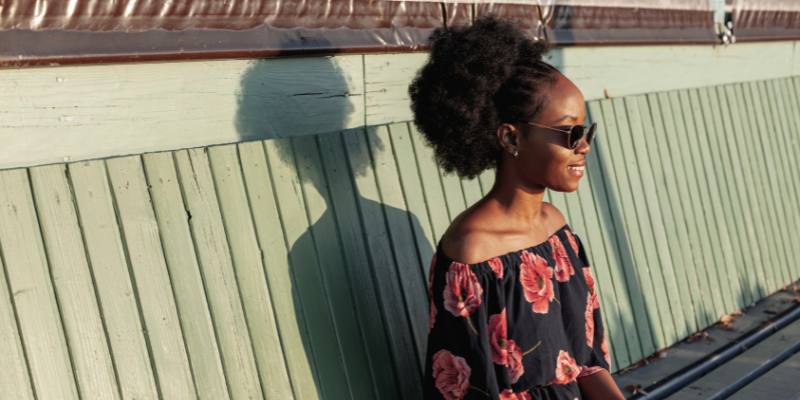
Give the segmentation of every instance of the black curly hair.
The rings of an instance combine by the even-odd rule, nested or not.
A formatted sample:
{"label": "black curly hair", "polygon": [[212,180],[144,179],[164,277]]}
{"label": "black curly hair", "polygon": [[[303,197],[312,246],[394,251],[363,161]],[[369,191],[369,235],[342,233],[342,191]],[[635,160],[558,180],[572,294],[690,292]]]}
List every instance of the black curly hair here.
{"label": "black curly hair", "polygon": [[543,87],[556,81],[556,69],[541,58],[549,48],[547,42],[534,40],[510,22],[491,15],[477,19],[471,26],[437,28],[428,40],[431,46],[428,62],[419,70],[409,87],[409,92],[415,125],[433,148],[437,162],[448,173],[455,171],[461,177],[473,178],[488,168],[497,168],[502,149],[494,133],[501,123],[533,119],[542,109],[547,99]]}

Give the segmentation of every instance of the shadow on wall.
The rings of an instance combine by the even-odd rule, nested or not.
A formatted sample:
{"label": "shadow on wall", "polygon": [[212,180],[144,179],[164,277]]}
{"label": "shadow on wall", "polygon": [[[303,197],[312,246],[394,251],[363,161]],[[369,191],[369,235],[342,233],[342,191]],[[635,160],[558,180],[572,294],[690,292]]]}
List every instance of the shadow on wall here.
{"label": "shadow on wall", "polygon": [[[314,375],[316,396],[323,399],[372,398],[420,398],[423,362],[427,333],[428,309],[426,287],[428,267],[420,260],[429,260],[433,253],[429,240],[419,236],[422,230],[416,217],[405,210],[387,205],[382,199],[384,187],[400,188],[400,182],[383,182],[375,175],[375,156],[392,150],[379,133],[379,127],[342,129],[354,119],[363,121],[363,95],[352,95],[349,90],[353,86],[336,58],[314,57],[303,59],[293,58],[254,62],[243,76],[236,124],[243,140],[274,138],[264,142],[267,148],[272,146],[278,156],[269,160],[270,167],[282,163],[290,173],[273,173],[274,186],[290,187],[302,204],[285,208],[298,211],[293,216],[281,209],[283,227],[275,228],[276,234],[283,234],[289,254],[271,254],[266,257],[288,257],[296,321],[277,321],[278,324],[296,323],[301,333],[305,355],[286,352],[286,358],[305,357]],[[294,387],[295,394],[310,390]]]}

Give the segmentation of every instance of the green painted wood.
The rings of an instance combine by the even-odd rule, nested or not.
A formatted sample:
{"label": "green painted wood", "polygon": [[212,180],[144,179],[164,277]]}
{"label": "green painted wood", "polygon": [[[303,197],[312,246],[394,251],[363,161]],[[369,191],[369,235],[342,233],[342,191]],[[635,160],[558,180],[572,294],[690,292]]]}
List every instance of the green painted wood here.
{"label": "green painted wood", "polygon": [[[626,236],[625,240],[630,247],[635,267],[631,269],[636,276],[634,280],[628,279],[628,286],[638,287],[642,294],[641,300],[636,297],[637,293],[629,293],[634,297],[634,301],[642,301],[646,304],[652,335],[652,348],[643,346],[644,355],[666,346],[663,322],[667,317],[669,304],[665,300],[663,286],[654,271],[656,260],[648,259],[648,252],[651,248],[645,244],[637,216],[641,215],[646,218],[641,209],[641,202],[637,202],[637,195],[641,192],[640,185],[637,181],[638,177],[634,171],[635,161],[631,158],[633,151],[629,144],[625,145],[623,138],[630,135],[628,122],[625,116],[623,99],[613,99],[603,102],[603,112],[607,126],[613,126],[618,131],[618,135],[609,135],[609,150],[611,163],[614,164],[614,171],[610,174],[616,182],[615,189],[620,197],[621,221]],[[613,119],[613,124],[609,123]]]}
{"label": "green painted wood", "polygon": [[133,281],[134,289],[139,294],[141,314],[161,396],[169,398],[192,398],[196,396],[170,280],[161,244],[161,240],[143,172],[140,155],[107,160],[106,164],[110,183]]}
{"label": "green painted wood", "polygon": [[[597,152],[596,147],[599,139],[594,142],[586,160],[587,166],[585,180],[577,192],[578,196],[570,206],[570,212],[578,207],[583,216],[583,231],[575,232],[582,240],[591,264],[598,289],[598,296],[601,303],[603,319],[612,359],[612,368],[616,369],[621,365],[627,365],[631,362],[626,341],[624,322],[621,318],[620,311],[627,303],[620,305],[617,301],[617,288],[623,282],[615,282],[615,277],[610,269],[609,257],[601,224],[601,218],[598,218],[595,206],[595,195],[602,190],[595,191],[596,184],[592,185],[592,180],[599,182],[603,180],[599,174]],[[599,122],[596,116],[588,108],[587,113],[587,123]],[[574,197],[568,195],[568,200]]]}
{"label": "green painted wood", "polygon": [[125,252],[104,161],[87,161],[68,164],[68,172],[79,216],[78,220],[84,235],[84,240],[98,295],[99,301],[118,378],[122,398],[157,398],[158,392],[138,304],[138,296],[132,284]]}
{"label": "green painted wood", "polygon": [[21,338],[27,357],[33,387],[37,398],[52,398],[75,399],[79,398],[72,362],[59,309],[58,297],[54,290],[40,230],[39,220],[26,170],[11,170],[0,173],[0,241],[7,282],[17,316]]}
{"label": "green painted wood", "polygon": [[118,399],[120,395],[116,376],[98,302],[72,195],[64,164],[30,168],[30,181],[39,216],[43,239],[54,287],[59,300],[60,311],[80,393],[85,398]]}
{"label": "green painted wood", "polygon": [[750,285],[752,268],[747,267],[753,264],[752,257],[749,253],[748,239],[745,234],[745,229],[739,221],[743,213],[738,208],[740,194],[731,188],[733,184],[733,167],[729,159],[729,151],[726,147],[724,132],[726,133],[719,108],[714,106],[719,104],[714,88],[701,88],[698,92],[702,108],[702,112],[706,120],[707,134],[699,139],[706,141],[712,162],[712,166],[718,187],[712,194],[716,196],[716,204],[722,206],[721,212],[722,218],[720,228],[724,236],[723,249],[730,252],[734,262],[729,265],[728,273],[731,279],[736,283],[734,295],[734,299],[739,307],[743,307],[754,302]]}
{"label": "green painted wood", "polygon": [[[398,273],[398,269],[410,269],[421,279],[418,266],[411,264],[397,265],[398,255],[394,253],[390,228],[387,221],[398,221],[401,217],[408,218],[404,211],[381,205],[381,188],[378,181],[380,177],[370,166],[372,162],[371,152],[376,150],[370,143],[367,132],[358,130],[345,133],[343,138],[349,165],[354,174],[355,190],[359,195],[357,201],[370,256],[375,268],[375,281],[387,328],[388,338],[394,349],[393,355],[396,367],[399,390],[402,398],[416,398],[421,396],[422,377],[420,371],[421,360],[419,355],[423,344],[415,340],[420,329],[427,329],[427,324],[423,324],[425,320],[410,321],[407,300],[418,305],[410,309],[420,313],[419,307],[424,304],[422,311],[427,317],[428,309],[424,296],[426,291],[418,292],[417,299],[409,299],[402,291]],[[407,257],[408,248],[404,252],[400,259]]]}
{"label": "green painted wood", "polygon": [[[429,211],[427,207],[419,169],[417,163],[405,161],[415,159],[414,148],[407,122],[389,125],[389,136],[394,155],[394,163],[398,166],[397,170],[400,177],[403,193],[408,211],[410,216],[416,216],[419,224],[412,224],[420,264],[423,268],[423,278],[427,279],[433,254],[433,250],[430,245],[436,237],[433,232]],[[476,187],[480,194],[480,186]]]}
{"label": "green painted wood", "polygon": [[207,149],[200,148],[179,151],[174,154],[177,167],[178,178],[184,196],[186,209],[190,216],[189,223],[207,292],[208,299],[214,321],[229,389],[232,398],[262,397],[261,386],[253,352],[253,348],[246,322],[239,289],[232,263],[229,246],[220,211],[217,194],[208,160]]}
{"label": "green painted wood", "polygon": [[685,271],[679,254],[672,249],[679,243],[667,234],[667,226],[671,224],[669,205],[664,201],[667,197],[663,191],[659,193],[658,182],[657,177],[663,176],[657,169],[659,165],[659,155],[653,140],[643,133],[655,127],[646,95],[627,97],[625,103],[628,115],[635,127],[631,133],[631,142],[636,150],[635,157],[640,172],[649,223],[644,221],[650,228],[649,236],[655,248],[662,279],[668,296],[674,329],[670,333],[667,340],[672,343],[693,333],[687,321],[693,319],[694,312]]}
{"label": "green painted wood", "polygon": [[[655,175],[659,188],[660,198],[670,249],[677,267],[676,274],[683,285],[689,288],[689,293],[701,293],[703,279],[699,278],[698,269],[695,264],[698,248],[691,245],[688,227],[693,227],[693,216],[688,207],[680,206],[689,200],[684,189],[685,175],[682,162],[678,155],[675,142],[670,143],[668,132],[672,133],[676,127],[669,100],[664,93],[647,95],[654,126],[653,141],[656,149],[652,150],[656,167],[660,171]],[[693,333],[707,324],[703,315],[706,300],[689,295],[691,307],[686,323],[688,329]]]}
{"label": "green painted wood", "polygon": [[[760,140],[766,153],[765,158],[767,162],[767,171],[771,181],[769,197],[773,199],[775,207],[772,211],[774,224],[770,232],[780,248],[781,261],[778,266],[778,278],[779,284],[786,282],[793,281],[788,265],[794,257],[791,252],[792,246],[786,242],[784,232],[788,232],[794,224],[789,223],[794,215],[793,210],[788,210],[786,206],[790,203],[792,198],[788,191],[791,184],[786,177],[786,163],[781,162],[782,155],[774,140]],[[752,87],[754,98],[761,102],[761,108],[766,121],[766,133],[762,138],[775,136],[779,137],[783,129],[781,125],[782,117],[777,111],[774,102],[777,95],[766,88],[767,82],[761,81],[755,83]]]}
{"label": "green painted wood", "polygon": [[225,399],[229,398],[219,347],[193,240],[172,153],[154,153],[142,155],[144,168],[157,221],[166,262],[175,296],[175,302],[178,309],[182,329],[198,397],[202,399]]}
{"label": "green painted wood", "polygon": [[[287,132],[286,137],[1,172],[0,288],[0,353],[15,372],[0,377],[0,396],[16,398],[72,397],[135,398],[278,399],[419,398],[428,326],[427,278],[435,245],[455,217],[492,189],[495,171],[489,170],[470,180],[443,173],[413,122],[401,122],[313,135]],[[598,287],[614,370],[621,369],[716,322],[720,316],[750,304],[798,278],[800,267],[789,256],[800,234],[790,229],[800,221],[800,213],[793,206],[800,198],[800,174],[788,166],[796,164],[800,141],[800,79],[781,78],[588,101],[588,118],[601,126],[588,158],[587,175],[576,193],[546,192],[545,199],[560,209],[585,245]],[[400,100],[400,78],[391,75],[390,57],[375,57],[366,68],[377,75],[366,83],[366,110],[373,101],[376,121]],[[384,82],[398,98],[380,104]]]}
{"label": "green painted wood", "polygon": [[731,201],[732,209],[730,218],[738,235],[737,246],[741,249],[743,259],[745,296],[750,303],[764,296],[760,283],[759,271],[763,271],[761,265],[761,256],[758,239],[756,235],[748,197],[746,191],[742,165],[736,139],[734,118],[731,114],[730,102],[723,87],[718,87],[710,93],[711,108],[716,109],[715,114],[722,121],[717,123],[717,130],[711,138],[716,143],[711,146],[718,149],[722,162],[722,169],[725,173],[727,182],[727,191],[722,194]]}
{"label": "green painted wood", "polygon": [[760,205],[755,208],[759,211],[762,228],[760,237],[767,245],[767,255],[770,267],[765,268],[766,274],[767,293],[772,293],[778,285],[779,280],[777,270],[782,257],[778,245],[772,238],[772,231],[775,226],[771,211],[774,206],[770,197],[763,195],[771,192],[769,185],[770,181],[765,170],[766,162],[762,148],[762,144],[759,138],[753,137],[752,132],[758,132],[765,131],[766,127],[761,111],[757,109],[760,105],[754,98],[748,97],[754,95],[748,83],[736,84],[739,96],[749,96],[746,98],[742,97],[738,99],[743,103],[739,105],[743,111],[743,117],[750,129],[744,136],[748,143],[746,150],[751,163],[750,167],[754,177],[754,187],[759,191]]}
{"label": "green painted wood", "polygon": [[451,219],[451,217],[445,203],[443,190],[437,166],[432,148],[425,144],[422,135],[413,124],[409,124],[409,130],[416,163],[420,176],[422,188],[425,198],[425,204],[430,218],[433,235],[433,241],[437,243],[446,231]]}
{"label": "green painted wood", "polygon": [[746,138],[751,131],[747,125],[739,92],[733,84],[724,88],[725,96],[732,120],[733,128],[729,133],[733,150],[733,155],[739,162],[742,167],[743,176],[739,178],[741,198],[747,205],[749,212],[744,214],[751,218],[748,225],[754,230],[753,234],[755,247],[759,256],[752,267],[755,271],[758,278],[758,294],[763,297],[769,293],[767,288],[768,284],[767,271],[773,263],[771,253],[768,248],[766,241],[762,239],[764,237],[762,224],[763,220],[760,215],[762,208],[758,206],[759,202],[757,195],[757,189],[754,185],[753,168],[750,162],[751,154],[749,145]]}
{"label": "green painted wood", "polygon": [[717,158],[712,158],[708,146],[708,123],[712,118],[712,114],[705,114],[701,107],[697,89],[691,89],[688,93],[698,135],[691,139],[697,139],[692,142],[695,150],[699,150],[699,157],[698,161],[700,181],[705,190],[701,193],[705,195],[704,206],[709,207],[705,213],[709,235],[709,239],[714,241],[712,248],[716,250],[715,263],[718,281],[723,288],[724,308],[718,311],[717,318],[743,305],[737,294],[741,291],[737,274],[730,269],[736,270],[736,261],[733,257],[733,249],[730,242],[726,227],[727,220],[723,214],[723,209],[719,196],[720,191],[714,171],[718,168]]}
{"label": "green painted wood", "polygon": [[262,257],[258,244],[250,212],[251,208],[244,185],[237,149],[234,144],[209,148],[209,158],[220,205],[223,221],[227,234],[237,281],[240,291],[248,328],[252,342],[263,392],[267,399],[282,399],[293,396],[284,362],[274,362],[283,358],[270,294],[266,282]]}
{"label": "green painted wood", "polygon": [[631,360],[637,360],[655,351],[651,323],[651,316],[644,300],[644,294],[633,267],[634,263],[631,245],[627,238],[624,222],[622,218],[614,163],[609,148],[610,137],[616,132],[616,121],[609,101],[589,102],[589,107],[593,120],[602,121],[605,129],[609,132],[608,139],[595,145],[598,162],[593,165],[589,164],[589,174],[600,178],[592,180],[593,188],[597,188],[600,200],[597,205],[606,234],[606,251],[614,261],[611,271],[616,275],[614,280],[622,289],[618,294],[618,304],[629,304],[632,312],[623,316],[627,319],[622,324],[631,329],[626,329],[628,348]]}
{"label": "green painted wood", "polygon": [[[378,287],[375,282],[381,275],[380,270],[381,265],[373,263],[366,247],[364,223],[359,213],[358,204],[359,193],[355,191],[342,134],[319,136],[319,147],[330,194],[330,207],[335,217],[345,262],[344,267],[347,271],[350,287],[355,303],[355,310],[360,325],[367,356],[369,357],[369,370],[374,379],[373,384],[379,398],[398,398],[397,383],[397,374],[402,373],[392,362],[392,352],[399,351],[389,339],[389,325],[383,320],[387,317],[382,312],[380,300],[385,297],[378,292]],[[424,200],[418,204],[424,206]]]}
{"label": "green painted wood", "polygon": [[[791,77],[770,81],[777,95],[777,111],[779,115],[783,120],[785,124],[783,130],[778,137],[776,145],[784,154],[784,163],[789,163],[789,165],[796,165],[797,157],[794,151],[796,149],[797,139],[796,132],[800,132],[800,124],[797,119],[800,115],[792,110],[797,110],[798,105],[794,103]],[[800,175],[793,169],[789,169],[788,171],[784,171],[789,181],[787,189],[796,201],[800,200]],[[798,243],[800,240],[800,233],[796,230],[792,229],[788,232],[783,232],[784,235],[789,235],[790,243]],[[800,276],[800,265],[791,262],[787,265],[792,276]],[[794,213],[794,219],[795,225],[800,219],[800,212],[793,207],[789,207],[791,212]]]}
{"label": "green painted wood", "polygon": [[713,282],[717,282],[712,270],[715,258],[711,252],[711,244],[704,232],[704,213],[696,180],[696,173],[697,169],[693,164],[687,136],[695,134],[690,114],[683,109],[677,92],[668,92],[666,98],[662,99],[662,106],[669,114],[670,118],[664,118],[672,124],[668,126],[667,132],[673,132],[667,136],[675,160],[673,164],[678,174],[679,190],[681,190],[682,204],[692,205],[688,207],[682,207],[687,213],[684,220],[687,228],[694,261],[692,265],[696,278],[700,283],[702,293],[706,293],[708,298],[700,304],[700,308],[696,311],[701,320],[701,326],[708,326],[716,320],[717,310],[721,308],[722,301],[720,291],[713,288]]}
{"label": "green painted wood", "polygon": [[6,373],[0,375],[0,397],[18,399],[35,399],[31,383],[29,368],[22,342],[13,300],[9,286],[6,272],[0,256],[0,267],[3,272],[0,276],[0,356],[4,361],[6,368]]}
{"label": "green painted wood", "polygon": [[[363,351],[364,346],[362,333],[353,311],[355,299],[351,290],[335,219],[331,215],[329,186],[324,174],[317,139],[313,137],[303,137],[291,140],[303,194],[308,219],[312,224],[303,236],[309,235],[319,262],[318,268],[325,297],[330,308],[327,313],[331,316],[335,335],[341,360],[335,364],[326,359],[320,359],[317,366],[324,365],[332,370],[339,369],[346,375],[351,398],[364,398],[374,396],[375,391],[370,374],[369,363]],[[310,318],[318,318],[317,314],[311,314]],[[296,285],[301,286],[299,278]],[[319,335],[326,334],[320,330]]]}
{"label": "green painted wood", "polygon": [[305,333],[305,328],[296,314],[301,311],[301,307],[296,304],[288,258],[288,247],[282,227],[283,223],[278,208],[272,174],[275,168],[268,167],[271,163],[267,155],[267,148],[274,146],[274,142],[249,142],[238,145],[245,184],[252,207],[251,210],[267,279],[283,352],[283,360],[273,360],[273,363],[285,362],[290,379],[293,394],[295,399],[318,398],[312,363],[308,362],[302,338]]}

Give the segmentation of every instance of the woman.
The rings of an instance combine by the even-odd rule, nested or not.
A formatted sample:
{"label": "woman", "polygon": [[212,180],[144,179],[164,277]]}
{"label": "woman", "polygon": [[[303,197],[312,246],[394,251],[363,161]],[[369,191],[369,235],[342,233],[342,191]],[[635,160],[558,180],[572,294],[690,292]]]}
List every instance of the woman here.
{"label": "woman", "polygon": [[610,361],[595,286],[585,249],[556,207],[542,201],[546,188],[567,193],[577,189],[584,170],[595,126],[585,127],[585,102],[579,89],[556,69],[541,60],[547,45],[533,40],[507,22],[486,16],[469,27],[438,29],[432,34],[430,58],[409,87],[416,125],[434,150],[437,161],[446,170],[471,179],[488,168],[496,168],[496,182],[486,196],[457,216],[437,244],[429,276],[430,320],[424,384],[425,399],[623,399],[608,370]]}

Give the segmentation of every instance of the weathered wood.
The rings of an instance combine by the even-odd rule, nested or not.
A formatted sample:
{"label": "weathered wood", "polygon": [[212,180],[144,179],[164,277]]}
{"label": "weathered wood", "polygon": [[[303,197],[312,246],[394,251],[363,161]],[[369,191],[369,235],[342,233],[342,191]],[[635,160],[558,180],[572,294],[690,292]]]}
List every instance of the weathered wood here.
{"label": "weathered wood", "polygon": [[38,214],[31,191],[27,169],[0,172],[0,242],[5,270],[19,325],[19,331],[26,353],[33,386],[37,398],[78,399],[79,395],[71,360],[70,351],[65,336],[57,295],[54,290],[40,229]]}
{"label": "weathered wood", "polygon": [[196,394],[175,303],[170,279],[165,262],[158,228],[139,156],[131,156],[107,160],[107,169],[115,203],[134,286],[139,296],[140,308],[161,395],[168,398],[194,398]]}
{"label": "weathered wood", "polygon": [[179,180],[187,209],[191,216],[189,222],[199,261],[216,330],[231,398],[262,397],[261,385],[256,366],[251,339],[249,334],[230,254],[230,250],[219,207],[219,202],[208,161],[207,149],[193,149],[175,152],[175,156]]}
{"label": "weathered wood", "polygon": [[261,250],[258,245],[250,212],[251,206],[245,189],[236,146],[231,145],[213,147],[209,149],[209,159],[218,195],[219,204],[228,238],[236,277],[240,290],[250,336],[253,340],[253,348],[264,393],[267,399],[286,399],[292,396],[291,388],[285,364],[274,360],[282,360],[283,357],[271,300],[262,262]]}
{"label": "weathered wood", "polygon": [[203,399],[229,399],[220,352],[206,293],[189,225],[189,215],[186,209],[171,153],[154,153],[142,155],[145,171],[165,257],[175,297],[175,301],[180,317],[180,322],[190,361],[198,398]]}
{"label": "weathered wood", "polygon": [[138,300],[139,295],[132,284],[128,264],[117,218],[116,209],[106,171],[105,163],[101,161],[87,161],[67,165],[69,177],[72,184],[80,223],[83,231],[86,248],[96,285],[103,319],[105,323],[112,354],[117,371],[122,398],[158,398],[158,391],[147,345]]}
{"label": "weathered wood", "polygon": [[30,170],[31,185],[40,220],[43,239],[54,287],[59,300],[60,310],[75,372],[76,382],[82,396],[88,398],[118,399],[120,395],[113,363],[87,258],[84,243],[64,165],[35,167]]}

